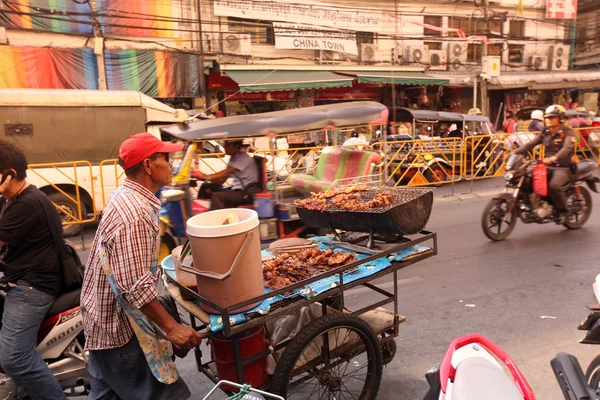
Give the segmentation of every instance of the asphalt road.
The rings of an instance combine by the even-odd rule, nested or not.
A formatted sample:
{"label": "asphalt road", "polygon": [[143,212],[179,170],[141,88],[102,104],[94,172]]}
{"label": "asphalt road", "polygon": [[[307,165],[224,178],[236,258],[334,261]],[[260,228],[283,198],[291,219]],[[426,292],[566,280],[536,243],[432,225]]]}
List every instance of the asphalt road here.
{"label": "asphalt road", "polygon": [[[498,191],[502,181],[478,181],[472,188],[478,196],[464,193],[470,191],[470,184],[456,185],[454,192],[459,197],[451,197],[450,186],[437,189],[433,213],[427,228],[438,233],[440,254],[399,272],[400,294],[398,299],[400,312],[409,319],[401,327],[396,357],[384,370],[378,399],[411,400],[422,398],[427,390],[424,374],[431,366],[440,361],[450,341],[461,334],[483,333],[508,352],[529,381],[538,399],[563,399],[549,364],[558,351],[566,351],[578,356],[584,368],[600,350],[577,342],[584,336],[576,328],[587,314],[586,305],[596,302],[593,296],[592,283],[597,274],[600,242],[600,211],[595,210],[585,229],[569,231],[555,225],[518,225],[508,240],[493,244],[485,238],[480,227],[481,212],[492,193]],[[181,373],[194,394],[193,398],[201,398],[212,386],[197,371],[192,353],[185,359],[177,362]],[[359,308],[378,299],[368,292],[359,290],[346,297],[347,306]],[[378,282],[389,288],[391,276]],[[88,245],[93,234],[91,230],[85,235]],[[600,204],[600,196],[594,195],[593,200]]]}

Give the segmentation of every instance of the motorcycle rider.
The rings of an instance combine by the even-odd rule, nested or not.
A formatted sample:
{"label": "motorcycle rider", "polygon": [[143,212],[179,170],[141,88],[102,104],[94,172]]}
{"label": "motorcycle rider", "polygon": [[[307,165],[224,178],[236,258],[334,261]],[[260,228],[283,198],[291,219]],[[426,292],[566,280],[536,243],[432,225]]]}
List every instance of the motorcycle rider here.
{"label": "motorcycle rider", "polygon": [[538,145],[543,144],[545,148],[545,157],[542,162],[548,166],[549,178],[548,193],[552,200],[556,211],[557,223],[561,224],[568,220],[570,216],[565,195],[562,188],[571,178],[570,166],[574,151],[574,147],[576,140],[576,135],[574,131],[564,125],[564,123],[567,118],[565,108],[560,105],[551,105],[545,111],[544,116],[546,128],[531,141],[512,152],[515,154],[522,154],[530,151]]}
{"label": "motorcycle rider", "polygon": [[534,132],[538,133],[543,131],[544,127],[543,118],[544,120],[544,113],[540,110],[534,110],[531,114],[531,121],[528,127],[528,132]]}

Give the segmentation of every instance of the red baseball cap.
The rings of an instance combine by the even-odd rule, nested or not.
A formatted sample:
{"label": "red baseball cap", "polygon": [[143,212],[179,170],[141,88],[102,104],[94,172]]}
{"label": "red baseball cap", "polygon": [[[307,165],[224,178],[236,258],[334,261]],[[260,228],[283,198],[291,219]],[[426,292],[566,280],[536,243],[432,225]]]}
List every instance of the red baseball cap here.
{"label": "red baseball cap", "polygon": [[178,144],[174,143],[163,142],[151,134],[146,132],[131,136],[122,143],[119,152],[119,157],[123,160],[125,169],[138,165],[146,159],[157,153],[168,153],[180,151],[183,149],[184,145],[183,143]]}

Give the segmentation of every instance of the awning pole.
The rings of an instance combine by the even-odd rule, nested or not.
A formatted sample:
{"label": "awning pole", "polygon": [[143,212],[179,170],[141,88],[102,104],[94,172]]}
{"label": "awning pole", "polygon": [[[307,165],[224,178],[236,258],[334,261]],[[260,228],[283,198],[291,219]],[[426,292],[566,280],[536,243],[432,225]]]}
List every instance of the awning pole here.
{"label": "awning pole", "polygon": [[478,82],[478,78],[476,75],[474,78],[473,101],[473,108],[477,108],[477,98]]}

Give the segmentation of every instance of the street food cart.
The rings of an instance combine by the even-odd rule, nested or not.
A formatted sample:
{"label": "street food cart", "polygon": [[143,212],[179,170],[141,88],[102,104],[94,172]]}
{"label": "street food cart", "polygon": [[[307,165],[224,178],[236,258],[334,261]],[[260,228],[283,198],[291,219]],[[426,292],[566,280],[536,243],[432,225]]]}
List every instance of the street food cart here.
{"label": "street food cart", "polygon": [[[191,325],[206,338],[211,347],[209,352],[203,347],[194,349],[198,370],[214,383],[224,379],[241,383],[248,383],[287,399],[331,398],[376,399],[385,365],[394,358],[399,326],[406,318],[400,315],[397,278],[400,270],[437,254],[437,234],[425,230],[433,202],[432,188],[389,188],[358,185],[333,189],[296,202],[299,218],[311,227],[331,229],[332,234],[261,251],[264,287],[262,294],[225,306],[205,296],[198,280],[197,292],[179,281],[171,266],[172,256],[163,261],[163,270],[169,291],[181,307],[189,314]],[[378,103],[357,102],[271,113],[238,122],[233,116],[229,124],[219,121],[208,127],[197,124],[167,127],[163,132],[188,141],[282,135],[329,127],[386,123],[387,109]],[[227,273],[211,273],[211,279],[231,279],[232,271],[247,270],[250,266],[236,264],[252,235],[251,231],[245,237],[238,253],[234,247],[222,250],[232,252],[234,260]],[[192,265],[198,260],[185,246],[178,260],[184,270],[207,269],[210,265]],[[350,303],[365,292],[378,297],[352,309]],[[286,279],[301,271],[301,277],[291,281]],[[388,278],[392,285],[380,285],[382,278]],[[236,391],[234,387],[224,385],[223,389],[228,392]],[[278,113],[286,114],[284,119],[276,118]],[[290,259],[299,264],[290,265]]]}

